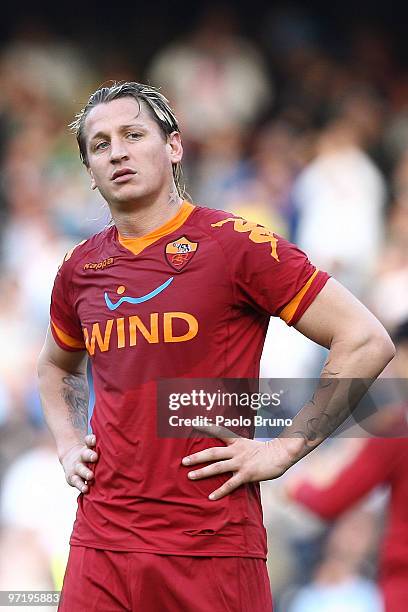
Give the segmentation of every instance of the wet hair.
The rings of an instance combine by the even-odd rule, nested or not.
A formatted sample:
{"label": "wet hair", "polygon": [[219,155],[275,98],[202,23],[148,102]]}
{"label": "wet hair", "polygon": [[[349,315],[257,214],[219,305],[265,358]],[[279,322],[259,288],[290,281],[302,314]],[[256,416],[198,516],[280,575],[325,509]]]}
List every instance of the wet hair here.
{"label": "wet hair", "polygon": [[[107,103],[120,98],[129,97],[133,98],[139,104],[139,113],[141,109],[141,103],[144,103],[156,123],[159,127],[165,139],[172,133],[175,132],[181,133],[176,116],[167,99],[157,88],[136,82],[114,82],[109,86],[104,86],[99,88],[91,94],[86,104],[75,117],[75,119],[69,126],[76,136],[81,160],[87,168],[89,166],[86,146],[85,121],[91,110],[100,104]],[[185,193],[185,188],[182,176],[182,167],[180,162],[173,163],[173,176],[176,188],[179,196],[184,197]]]}

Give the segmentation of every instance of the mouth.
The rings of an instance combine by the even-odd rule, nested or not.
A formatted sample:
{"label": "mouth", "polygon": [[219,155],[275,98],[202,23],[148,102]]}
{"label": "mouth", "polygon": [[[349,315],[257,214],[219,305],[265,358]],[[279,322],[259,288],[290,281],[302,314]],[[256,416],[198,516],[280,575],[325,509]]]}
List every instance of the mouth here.
{"label": "mouth", "polygon": [[111,178],[112,181],[117,183],[122,182],[124,182],[131,179],[134,174],[135,176],[136,172],[136,171],[130,168],[127,167],[116,170],[112,175]]}

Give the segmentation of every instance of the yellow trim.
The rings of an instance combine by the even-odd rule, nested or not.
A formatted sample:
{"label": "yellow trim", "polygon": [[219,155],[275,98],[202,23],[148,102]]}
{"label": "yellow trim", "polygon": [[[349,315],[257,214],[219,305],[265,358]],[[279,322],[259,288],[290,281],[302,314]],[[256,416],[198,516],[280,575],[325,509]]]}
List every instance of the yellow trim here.
{"label": "yellow trim", "polygon": [[78,340],[70,336],[63,331],[55,325],[55,324],[52,320],[51,323],[56,334],[60,341],[71,348],[80,349],[85,349],[85,345],[84,342]]}
{"label": "yellow trim", "polygon": [[300,303],[304,296],[307,292],[311,285],[319,270],[317,268],[304,286],[296,295],[285,307],[281,312],[279,316],[287,323],[289,323],[293,317]]}
{"label": "yellow trim", "polygon": [[122,236],[118,233],[118,238],[121,245],[136,255],[140,254],[143,250],[164,236],[176,230],[183,225],[193,211],[195,206],[189,202],[184,201],[177,214],[163,225],[157,228],[150,233],[140,237],[133,238],[129,238]]}

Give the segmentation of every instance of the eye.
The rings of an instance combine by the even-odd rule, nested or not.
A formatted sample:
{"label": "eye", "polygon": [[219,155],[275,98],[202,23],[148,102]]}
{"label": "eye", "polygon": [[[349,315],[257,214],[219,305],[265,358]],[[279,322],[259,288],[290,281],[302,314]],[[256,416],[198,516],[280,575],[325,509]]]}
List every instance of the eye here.
{"label": "eye", "polygon": [[136,140],[139,139],[142,135],[140,133],[134,132],[130,132],[126,135],[132,140]]}
{"label": "eye", "polygon": [[106,149],[109,143],[106,141],[100,141],[94,145],[94,148],[96,151]]}

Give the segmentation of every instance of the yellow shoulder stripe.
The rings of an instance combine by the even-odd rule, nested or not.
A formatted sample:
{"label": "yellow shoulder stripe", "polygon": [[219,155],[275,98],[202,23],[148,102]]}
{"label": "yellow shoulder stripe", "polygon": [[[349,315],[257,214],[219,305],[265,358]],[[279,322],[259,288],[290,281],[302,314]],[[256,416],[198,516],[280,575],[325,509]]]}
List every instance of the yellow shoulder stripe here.
{"label": "yellow shoulder stripe", "polygon": [[317,268],[305,285],[285,307],[281,312],[279,316],[288,324],[293,317],[300,303],[305,295],[309,289],[319,270]]}
{"label": "yellow shoulder stripe", "polygon": [[79,341],[67,334],[62,330],[58,327],[57,327],[53,321],[51,321],[52,326],[56,334],[60,341],[71,348],[80,349],[85,349],[85,345],[83,341]]}

